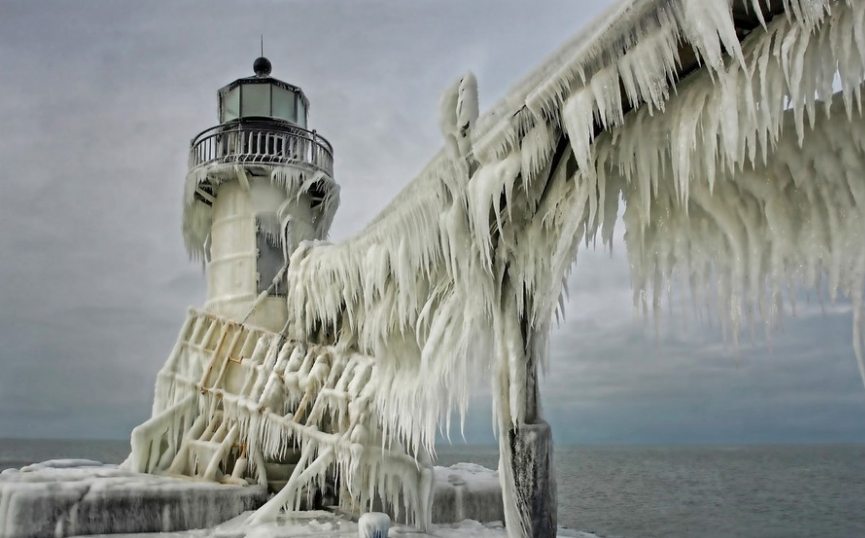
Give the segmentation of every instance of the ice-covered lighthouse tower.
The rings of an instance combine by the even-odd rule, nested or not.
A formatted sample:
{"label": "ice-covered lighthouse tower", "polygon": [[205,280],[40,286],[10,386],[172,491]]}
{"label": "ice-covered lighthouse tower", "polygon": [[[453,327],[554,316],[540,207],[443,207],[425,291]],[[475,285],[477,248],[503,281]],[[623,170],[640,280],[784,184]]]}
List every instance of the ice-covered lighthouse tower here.
{"label": "ice-covered lighthouse tower", "polygon": [[184,200],[183,231],[187,249],[193,258],[203,260],[207,268],[207,311],[228,318],[275,332],[281,331],[286,321],[285,272],[290,255],[301,240],[325,239],[338,204],[338,187],[333,180],[333,150],[327,140],[308,128],[309,101],[301,88],[271,77],[271,62],[262,56],[254,61],[254,76],[238,79],[217,91],[219,124],[200,133],[192,140]]}

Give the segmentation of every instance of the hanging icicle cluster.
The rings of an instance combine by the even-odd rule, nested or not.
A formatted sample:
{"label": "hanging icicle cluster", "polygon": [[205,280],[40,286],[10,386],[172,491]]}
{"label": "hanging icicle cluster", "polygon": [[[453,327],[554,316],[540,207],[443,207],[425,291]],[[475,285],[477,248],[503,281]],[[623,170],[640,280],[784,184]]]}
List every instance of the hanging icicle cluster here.
{"label": "hanging icicle cluster", "polygon": [[[506,271],[516,313],[523,314],[526,296],[533,297],[529,320],[544,326],[557,304],[562,282],[576,254],[576,243],[601,231],[604,242],[610,242],[620,194],[624,192],[628,210],[629,247],[642,230],[667,218],[651,211],[669,191],[686,216],[694,192],[710,194],[720,180],[738,183],[744,167],[771,161],[788,136],[796,147],[807,145],[811,126],[829,110],[812,95],[829,98],[836,71],[841,75],[843,107],[823,124],[849,130],[858,122],[859,84],[863,75],[862,3],[788,2],[786,12],[739,44],[728,7],[723,3],[691,0],[628,4],[630,35],[610,42],[611,32],[625,23],[618,21],[599,38],[590,33],[585,44],[565,49],[554,63],[563,64],[556,70],[542,69],[519,111],[502,120],[502,105],[480,118],[472,134],[477,170],[468,178],[446,153],[440,154],[371,225],[350,240],[335,245],[307,244],[295,252],[289,272],[291,324],[299,337],[321,326],[332,327],[339,341],[377,358],[389,371],[409,373],[419,380],[410,391],[395,382],[392,394],[381,393],[379,405],[404,412],[384,415],[398,432],[413,445],[431,442],[438,419],[452,404],[464,402],[467,367],[490,368],[489,356],[476,350],[492,348],[494,319],[504,303],[502,281]],[[674,96],[670,92],[679,39],[690,41],[707,67],[679,85]],[[553,153],[562,135],[561,124],[570,144],[553,164]],[[862,153],[852,137],[849,142],[850,160]],[[817,260],[823,256],[815,250],[800,255]],[[640,289],[646,281],[642,272],[634,276]],[[594,133],[598,123],[605,129],[598,140]],[[837,153],[824,158],[840,164]],[[626,106],[639,108],[626,116]]]}
{"label": "hanging icicle cluster", "polygon": [[[710,288],[715,290],[718,317],[736,346],[744,319],[752,327],[756,319],[764,320],[767,334],[783,310],[783,290],[788,289],[791,302],[797,285],[821,291],[821,277],[826,276],[832,301],[841,293],[854,301],[854,347],[861,367],[862,294],[865,277],[865,243],[858,240],[865,229],[865,162],[861,92],[865,71],[865,42],[861,40],[865,3],[847,5],[840,3],[807,26],[798,25],[792,17],[778,17],[764,32],[743,41],[742,59],[728,58],[715,74],[703,72],[682,83],[660,112],[644,108],[627,117],[623,126],[602,136],[592,147],[593,164],[582,177],[604,190],[611,177],[615,189],[624,184],[626,242],[633,275],[635,303],[646,311],[649,295],[656,310],[676,268],[689,283],[695,304],[708,301]],[[841,92],[833,96],[833,81],[840,81]]]}
{"label": "hanging icicle cluster", "polygon": [[269,485],[265,463],[284,461],[290,452],[299,456],[288,484],[255,516],[263,520],[274,516],[282,507],[298,508],[306,495],[327,490],[325,485],[339,485],[339,503],[349,512],[371,507],[379,499],[405,520],[424,528],[428,525],[433,477],[428,456],[409,452],[382,434],[379,414],[374,405],[374,395],[380,388],[379,370],[372,358],[319,345],[308,345],[203,312],[191,310],[177,344],[158,377],[152,419],[133,430],[131,455],[124,465],[133,471],[198,477],[206,480],[245,484],[248,476],[264,486]]}
{"label": "hanging icicle cluster", "polygon": [[[857,354],[862,360],[863,284],[865,277],[865,128],[860,91],[865,72],[865,1],[783,0],[784,13],[766,21],[758,0],[750,1],[760,25],[740,41],[729,2],[713,0],[636,0],[621,2],[588,30],[567,44],[487,113],[477,118],[474,78],[467,74],[444,95],[440,115],[448,146],[364,230],[342,243],[302,242],[291,258],[288,270],[288,337],[297,342],[321,342],[333,358],[361,357],[374,363],[375,390],[365,391],[370,413],[366,425],[407,455],[431,452],[438,427],[446,429],[453,408],[464,413],[474,372],[492,372],[498,428],[518,428],[526,418],[526,363],[528,355],[545,356],[551,317],[561,311],[563,284],[583,241],[611,242],[620,200],[625,201],[626,240],[638,306],[660,308],[660,295],[678,273],[691,283],[695,303],[702,303],[714,288],[719,315],[735,339],[743,322],[759,318],[772,325],[782,309],[782,291],[798,283],[817,288],[825,275],[832,298],[841,293],[853,299]],[[285,444],[280,424],[236,418],[239,431],[261,450]],[[503,472],[507,524],[512,537],[526,533],[525,510],[508,492],[514,482],[513,472]],[[185,226],[188,244],[204,244],[209,215],[190,211]],[[693,52],[702,67],[682,81],[676,80],[682,47]],[[303,191],[310,178],[280,178],[291,192]],[[193,401],[157,394],[157,399],[194,409]],[[257,402],[269,413],[282,405],[277,397]],[[325,206],[320,218],[325,233],[333,213]],[[281,370],[273,361],[259,364],[264,373]],[[249,386],[225,390],[250,399]],[[358,461],[340,453],[333,443],[334,461]],[[187,204],[202,179],[191,178]],[[502,455],[510,450],[502,434]],[[384,481],[389,496],[396,491]]]}
{"label": "hanging icicle cluster", "polygon": [[[222,183],[230,181],[240,181],[248,183],[251,179],[259,177],[254,175],[250,177],[251,172],[266,176],[270,183],[284,190],[289,199],[298,197],[315,189],[321,192],[323,197],[319,204],[313,209],[313,236],[322,239],[327,237],[339,203],[339,187],[330,176],[323,172],[305,168],[299,163],[281,166],[267,165],[215,164],[193,168],[186,177],[183,200],[182,229],[185,244],[190,257],[194,260],[204,260],[213,217],[212,206],[198,191],[205,186],[215,191]],[[272,236],[280,238],[282,234],[277,230]]]}

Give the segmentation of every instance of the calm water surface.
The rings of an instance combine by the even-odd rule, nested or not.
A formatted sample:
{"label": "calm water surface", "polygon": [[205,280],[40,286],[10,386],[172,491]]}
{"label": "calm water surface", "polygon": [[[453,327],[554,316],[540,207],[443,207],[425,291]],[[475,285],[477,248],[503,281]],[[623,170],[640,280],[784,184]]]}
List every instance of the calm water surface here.
{"label": "calm water surface", "polygon": [[[577,529],[593,531],[601,535],[634,538],[865,538],[865,445],[843,446],[644,447],[557,447],[555,455],[559,500],[559,524]],[[446,464],[461,460],[474,461],[493,468],[497,467],[497,456],[493,447],[462,449],[456,447],[440,451],[440,460]]]}
{"label": "calm water surface", "polygon": [[[557,447],[555,457],[559,496],[559,524],[609,537],[654,538],[865,538],[865,445],[836,446],[649,447]],[[0,441],[0,470],[54,458],[86,458],[119,464],[129,452],[128,441]],[[439,450],[439,464],[448,465],[460,461],[471,461],[495,469],[498,459],[495,447],[444,447]]]}

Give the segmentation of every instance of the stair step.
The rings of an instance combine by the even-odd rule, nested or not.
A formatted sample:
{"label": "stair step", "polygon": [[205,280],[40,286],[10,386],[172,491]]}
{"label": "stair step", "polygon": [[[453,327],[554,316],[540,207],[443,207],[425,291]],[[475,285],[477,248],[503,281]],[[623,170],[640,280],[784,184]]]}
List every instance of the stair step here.
{"label": "stair step", "polygon": [[277,458],[272,458],[266,459],[266,463],[294,464],[298,463],[301,455],[301,450],[288,450],[284,456]]}
{"label": "stair step", "polygon": [[274,481],[287,481],[293,472],[297,464],[291,464],[272,462],[266,462],[264,465],[267,478],[269,482]]}

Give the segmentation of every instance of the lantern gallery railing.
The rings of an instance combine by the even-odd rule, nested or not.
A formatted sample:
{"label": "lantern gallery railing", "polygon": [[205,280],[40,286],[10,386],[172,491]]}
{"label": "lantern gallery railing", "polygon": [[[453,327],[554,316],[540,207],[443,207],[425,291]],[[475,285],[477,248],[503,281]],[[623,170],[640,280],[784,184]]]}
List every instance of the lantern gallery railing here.
{"label": "lantern gallery railing", "polygon": [[191,144],[189,163],[189,169],[211,164],[237,163],[284,164],[306,164],[333,177],[333,151],[329,142],[314,132],[297,127],[287,122],[281,122],[269,118],[256,121],[247,119],[230,122],[205,130],[194,138]]}

